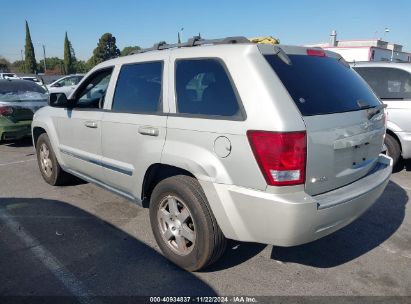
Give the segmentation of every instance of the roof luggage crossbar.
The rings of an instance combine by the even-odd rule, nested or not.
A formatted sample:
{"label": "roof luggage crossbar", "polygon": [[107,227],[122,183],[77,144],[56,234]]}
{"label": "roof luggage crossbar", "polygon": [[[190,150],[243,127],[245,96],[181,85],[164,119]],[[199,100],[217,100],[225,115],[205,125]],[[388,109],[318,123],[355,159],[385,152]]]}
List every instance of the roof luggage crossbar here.
{"label": "roof luggage crossbar", "polygon": [[187,40],[189,41],[182,43],[168,44],[164,41],[154,44],[153,47],[134,51],[130,53],[130,55],[134,54],[143,53],[156,50],[162,50],[174,48],[189,47],[204,45],[210,45],[229,44],[246,43],[250,43],[250,40],[242,36],[232,37],[228,37],[220,39],[202,39],[201,36],[194,36],[191,38]]}

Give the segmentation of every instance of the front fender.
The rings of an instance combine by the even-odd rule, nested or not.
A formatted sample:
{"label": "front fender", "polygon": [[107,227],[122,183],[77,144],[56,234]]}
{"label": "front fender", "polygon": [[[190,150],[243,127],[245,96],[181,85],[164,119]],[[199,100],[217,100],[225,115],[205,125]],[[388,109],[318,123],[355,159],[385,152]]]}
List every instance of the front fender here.
{"label": "front fender", "polygon": [[49,115],[56,109],[49,107],[45,107],[36,112],[31,125],[32,130],[32,134],[33,146],[35,146],[34,137],[34,129],[39,128],[43,129],[47,134],[58,162],[61,166],[65,165],[62,159],[61,154],[59,148],[58,150],[59,144],[57,126],[57,122],[54,118],[53,119],[54,115]]}

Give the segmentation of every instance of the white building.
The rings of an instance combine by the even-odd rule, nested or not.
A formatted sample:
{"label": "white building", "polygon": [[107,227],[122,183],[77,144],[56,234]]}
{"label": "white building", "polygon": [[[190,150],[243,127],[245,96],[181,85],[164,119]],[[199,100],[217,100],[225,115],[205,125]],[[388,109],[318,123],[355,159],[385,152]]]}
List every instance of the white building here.
{"label": "white building", "polygon": [[337,40],[337,35],[336,31],[333,31],[330,36],[330,43],[323,43],[308,45],[310,47],[318,47],[338,53],[348,62],[361,61],[386,61],[407,62],[411,62],[411,53],[404,52],[402,49],[402,45],[389,43],[380,39],[360,40]]}

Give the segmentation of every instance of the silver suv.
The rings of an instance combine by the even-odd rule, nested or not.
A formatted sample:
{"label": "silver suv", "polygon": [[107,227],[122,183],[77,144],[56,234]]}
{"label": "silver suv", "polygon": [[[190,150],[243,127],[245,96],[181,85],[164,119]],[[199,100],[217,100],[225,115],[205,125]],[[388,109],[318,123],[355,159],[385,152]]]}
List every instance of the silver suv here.
{"label": "silver suv", "polygon": [[50,106],[37,112],[32,125],[33,139],[42,176],[50,185],[62,185],[72,175],[96,184],[149,208],[152,229],[157,242],[166,257],[181,267],[193,271],[210,265],[224,253],[226,238],[284,246],[292,246],[312,241],[340,229],[358,217],[374,203],[384,190],[392,171],[392,159],[380,154],[385,132],[385,117],[383,106],[362,79],[337,54],[319,49],[288,46],[257,45],[239,38],[208,41],[197,38],[176,46],[161,44],[147,51],[101,63],[88,73],[68,99],[62,94],[50,94]]}
{"label": "silver suv", "polygon": [[411,63],[374,62],[353,63],[353,68],[363,77],[379,97],[383,103],[387,105],[388,120],[387,127],[387,133],[385,139],[388,155],[393,158],[394,166],[398,161],[401,155],[403,159],[411,159],[411,91]]}

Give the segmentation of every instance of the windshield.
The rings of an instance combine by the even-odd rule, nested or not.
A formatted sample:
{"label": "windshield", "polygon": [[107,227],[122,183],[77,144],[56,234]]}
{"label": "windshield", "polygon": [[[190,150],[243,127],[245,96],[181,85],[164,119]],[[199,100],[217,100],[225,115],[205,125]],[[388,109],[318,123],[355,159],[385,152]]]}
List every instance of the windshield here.
{"label": "windshield", "polygon": [[347,67],[334,58],[302,55],[288,55],[291,61],[291,65],[287,64],[275,55],[266,55],[265,58],[279,77],[288,91],[303,116],[317,115],[346,112],[359,110],[365,108],[374,107],[380,104],[378,99],[369,88],[365,82],[351,69]]}
{"label": "windshield", "polygon": [[355,70],[365,79],[375,92],[381,99],[411,99],[411,75],[409,72],[399,69],[395,68],[377,67],[354,67]]}
{"label": "windshield", "polygon": [[33,82],[25,81],[0,81],[0,102],[13,102],[36,101],[47,101],[48,96],[45,90],[41,87]]}

